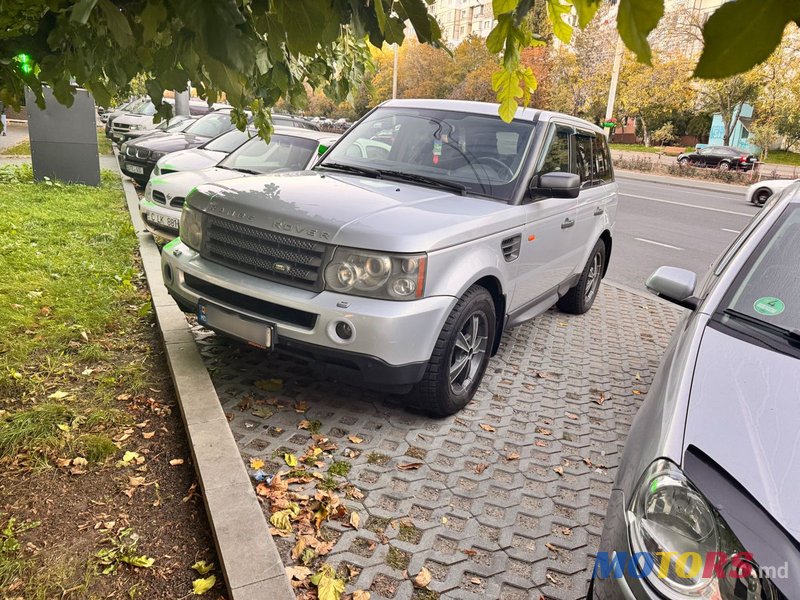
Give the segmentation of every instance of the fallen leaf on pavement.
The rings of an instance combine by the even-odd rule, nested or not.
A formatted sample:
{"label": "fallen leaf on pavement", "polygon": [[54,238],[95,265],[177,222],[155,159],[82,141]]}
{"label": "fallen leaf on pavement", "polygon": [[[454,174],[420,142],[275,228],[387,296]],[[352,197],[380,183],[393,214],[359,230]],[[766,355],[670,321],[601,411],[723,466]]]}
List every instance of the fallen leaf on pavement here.
{"label": "fallen leaf on pavement", "polygon": [[484,472],[488,467],[488,465],[484,463],[483,463],[476,465],[475,470],[476,473],[480,474]]}
{"label": "fallen leaf on pavement", "polygon": [[214,563],[208,563],[204,560],[199,560],[192,565],[191,568],[201,575],[204,575],[208,573],[213,570],[215,566]]}
{"label": "fallen leaf on pavement", "polygon": [[568,412],[567,411],[566,415],[569,419],[576,420],[579,418],[577,414]]}
{"label": "fallen leaf on pavement", "polygon": [[422,467],[423,463],[419,462],[415,462],[413,463],[407,463],[398,465],[397,468],[399,470],[416,470]]}
{"label": "fallen leaf on pavement", "polygon": [[535,443],[536,446],[541,447],[547,447],[548,445],[546,441],[542,440],[536,440]]}
{"label": "fallen leaf on pavement", "polygon": [[552,467],[555,472],[561,476],[565,475],[564,474],[564,472],[563,467],[559,466]]}
{"label": "fallen leaf on pavement", "polygon": [[317,587],[317,592],[319,600],[340,600],[342,593],[344,592],[345,584],[344,580],[336,576],[336,573],[330,565],[325,564],[320,571],[310,578],[311,583]]}
{"label": "fallen leaf on pavement", "polygon": [[492,425],[486,424],[481,423],[480,425],[479,423],[480,428],[488,432],[494,432],[497,430]]}
{"label": "fallen leaf on pavement", "polygon": [[481,579],[476,577],[472,577],[470,580],[471,583],[478,585],[482,584],[482,580]]}
{"label": "fallen leaf on pavement", "polygon": [[311,424],[309,420],[305,419],[298,423],[298,429],[306,429],[306,430],[310,429]]}
{"label": "fallen leaf on pavement", "polygon": [[548,435],[548,436],[552,434],[552,431],[548,429],[540,427],[537,427],[535,430],[536,433],[539,433],[543,435]]}
{"label": "fallen leaf on pavement", "polygon": [[605,401],[605,396],[602,392],[596,400],[595,398],[595,403],[599,405],[602,405]]}
{"label": "fallen leaf on pavement", "polygon": [[209,576],[209,577],[201,579],[197,579],[192,582],[193,592],[194,595],[201,595],[207,592],[213,588],[216,583],[216,577],[213,575]]}
{"label": "fallen leaf on pavement", "polygon": [[473,549],[464,549],[460,551],[468,556],[472,557],[477,555],[477,551]]}
{"label": "fallen leaf on pavement", "polygon": [[60,390],[49,395],[48,398],[57,400],[65,398],[70,395],[68,393]]}
{"label": "fallen leaf on pavement", "polygon": [[184,464],[184,459],[180,458],[177,458],[170,460],[169,463],[172,466],[176,466]]}
{"label": "fallen leaf on pavement", "polygon": [[294,408],[297,413],[305,413],[308,409],[308,407],[307,402],[303,401],[301,401],[296,403]]}
{"label": "fallen leaf on pavement", "polygon": [[155,431],[151,431],[153,432],[144,432],[142,433],[142,437],[145,439],[150,439],[154,437],[155,433]]}
{"label": "fallen leaf on pavement", "polygon": [[546,543],[545,545],[547,549],[554,552],[558,552],[558,551],[557,547],[550,543]]}
{"label": "fallen leaf on pavement", "polygon": [[517,452],[515,451],[514,451],[507,453],[506,458],[509,462],[510,461],[518,460],[519,459],[521,455]]}
{"label": "fallen leaf on pavement", "polygon": [[145,477],[129,477],[129,485],[133,487],[136,487],[145,485],[146,479]]}
{"label": "fallen leaf on pavement", "polygon": [[286,574],[289,579],[294,579],[298,581],[303,581],[311,575],[312,573],[311,569],[303,566],[290,566],[285,568]]}
{"label": "fallen leaf on pavement", "polygon": [[638,390],[634,390],[631,392],[635,395],[640,395],[641,393],[642,392]]}
{"label": "fallen leaf on pavement", "polygon": [[430,572],[427,568],[423,567],[413,580],[413,586],[420,588],[426,588],[432,580],[432,576]]}
{"label": "fallen leaf on pavement", "polygon": [[289,453],[285,453],[284,456],[284,460],[287,465],[291,467],[296,467],[298,463],[297,457],[293,454]]}
{"label": "fallen leaf on pavement", "polygon": [[355,590],[352,595],[352,600],[370,600],[371,596],[370,592],[361,590]]}
{"label": "fallen leaf on pavement", "polygon": [[349,520],[350,524],[353,528],[358,529],[360,524],[360,517],[358,513],[354,511],[353,510],[350,514],[350,518]]}
{"label": "fallen leaf on pavement", "polygon": [[254,457],[251,457],[249,462],[250,466],[250,468],[256,470],[261,469],[265,466],[265,462],[262,459]]}
{"label": "fallen leaf on pavement", "polygon": [[350,435],[348,438],[351,442],[355,444],[359,444],[363,442],[363,438],[361,438],[356,435]]}

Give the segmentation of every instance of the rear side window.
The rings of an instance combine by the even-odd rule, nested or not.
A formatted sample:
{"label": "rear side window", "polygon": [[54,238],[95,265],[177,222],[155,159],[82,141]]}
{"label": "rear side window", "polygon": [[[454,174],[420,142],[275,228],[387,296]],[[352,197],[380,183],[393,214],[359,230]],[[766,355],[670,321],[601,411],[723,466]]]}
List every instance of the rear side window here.
{"label": "rear side window", "polygon": [[605,136],[599,133],[595,135],[593,142],[593,160],[595,172],[595,179],[602,183],[608,183],[614,180],[609,149]]}

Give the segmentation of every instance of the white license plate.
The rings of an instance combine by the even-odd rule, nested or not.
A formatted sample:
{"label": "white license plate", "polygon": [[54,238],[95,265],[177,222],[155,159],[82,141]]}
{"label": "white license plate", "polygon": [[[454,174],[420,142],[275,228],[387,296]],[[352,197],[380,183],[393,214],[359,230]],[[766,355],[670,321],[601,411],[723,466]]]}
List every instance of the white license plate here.
{"label": "white license plate", "polygon": [[211,329],[216,329],[247,342],[252,345],[264,349],[272,349],[275,343],[275,334],[274,325],[268,322],[247,318],[201,299],[198,301],[197,314],[198,324]]}
{"label": "white license plate", "polygon": [[175,230],[179,230],[179,219],[156,213],[152,212],[146,212],[146,219],[150,222],[154,224],[164,226],[171,229]]}
{"label": "white license plate", "polygon": [[127,164],[127,169],[132,173],[140,174],[144,175],[144,168],[140,166],[129,164]]}

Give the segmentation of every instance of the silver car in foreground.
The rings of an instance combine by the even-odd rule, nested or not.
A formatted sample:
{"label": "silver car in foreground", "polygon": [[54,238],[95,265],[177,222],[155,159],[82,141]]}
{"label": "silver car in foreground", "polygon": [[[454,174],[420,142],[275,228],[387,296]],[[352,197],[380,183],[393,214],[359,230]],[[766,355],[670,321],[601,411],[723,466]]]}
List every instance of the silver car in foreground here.
{"label": "silver car in foreground", "polygon": [[694,272],[662,266],[646,283],[652,291],[691,310],[679,325],[646,398],[632,426],[611,495],[589,596],[603,600],[697,599],[740,600],[774,600],[800,597],[800,511],[796,508],[800,489],[800,284],[800,185],[795,184],[774,197],[715,263],[703,283],[696,288]]}
{"label": "silver car in foreground", "polygon": [[[162,275],[171,294],[209,328],[260,347],[281,349],[310,359],[321,371],[346,381],[416,393],[407,400],[433,415],[453,414],[468,403],[480,382],[491,354],[497,350],[503,330],[529,320],[557,303],[564,312],[585,313],[593,304],[610,256],[618,193],[603,130],[573,116],[521,108],[511,123],[501,121],[496,104],[443,100],[395,100],[375,108],[342,136],[311,171],[248,177],[201,185],[187,196],[180,222],[180,239],[163,248]],[[374,135],[390,128],[395,134],[373,157],[361,151]]]}

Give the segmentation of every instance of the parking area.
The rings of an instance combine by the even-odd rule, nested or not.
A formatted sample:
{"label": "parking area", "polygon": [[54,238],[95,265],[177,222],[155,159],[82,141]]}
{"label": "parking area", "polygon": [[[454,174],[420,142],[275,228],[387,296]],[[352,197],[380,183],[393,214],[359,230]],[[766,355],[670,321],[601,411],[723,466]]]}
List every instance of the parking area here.
{"label": "parking area", "polygon": [[[629,428],[682,311],[641,294],[604,283],[594,309],[582,316],[571,316],[552,310],[507,334],[473,402],[457,416],[436,420],[404,410],[400,399],[315,377],[309,367],[298,361],[244,347],[196,326],[194,332],[245,462],[257,457],[266,461],[265,472],[289,471],[282,457],[289,452],[301,457],[312,440],[310,430],[297,428],[304,419],[337,446],[334,459],[349,464],[348,481],[364,495],[346,496],[346,506],[362,515],[359,529],[331,520],[325,533],[335,543],[325,562],[349,572],[348,590],[369,590],[374,600],[420,598],[574,599],[584,597],[614,472]],[[425,566],[433,576],[427,590],[415,589],[407,574],[416,574]],[[289,556],[295,539],[275,537],[286,566],[296,563]]]}

